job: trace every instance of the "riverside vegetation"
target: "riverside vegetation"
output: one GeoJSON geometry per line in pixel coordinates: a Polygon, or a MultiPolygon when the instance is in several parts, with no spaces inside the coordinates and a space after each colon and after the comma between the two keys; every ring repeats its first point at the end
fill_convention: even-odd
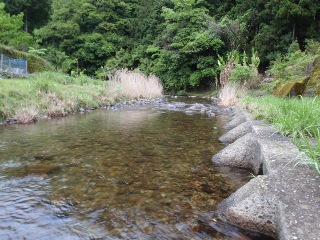
{"type": "MultiPolygon", "coordinates": [[[[260,79],[256,77],[251,77],[248,73],[244,78],[251,83],[250,88],[245,88],[243,83],[239,80],[231,81],[219,92],[219,96],[221,104],[228,106],[237,104],[251,112],[256,119],[264,120],[270,123],[282,134],[291,137],[293,142],[299,147],[299,149],[307,155],[306,161],[314,166],[320,174],[320,100],[316,95],[310,96],[290,96],[287,98],[281,98],[272,94],[275,88],[281,84],[285,84],[300,78],[307,79],[313,77],[312,82],[315,78],[318,85],[319,83],[319,75],[316,68],[319,60],[318,59],[320,52],[320,46],[318,42],[307,40],[304,53],[299,49],[296,41],[290,46],[287,54],[279,57],[272,63],[268,71],[272,73],[273,79],[264,82],[260,79]]],[[[304,90],[307,92],[308,84],[304,90]]],[[[304,159],[303,155],[297,157],[304,159]]],[[[232,71],[240,71],[236,69],[232,71]]]]}
{"type": "MultiPolygon", "coordinates": [[[[220,72],[217,55],[224,57],[235,50],[249,53],[252,48],[257,49],[262,67],[268,66],[270,62],[275,60],[279,54],[285,54],[291,43],[296,40],[302,50],[306,39],[320,40],[319,31],[320,7],[319,0],[306,0],[302,1],[290,0],[281,1],[277,0],[264,1],[260,0],[215,1],[209,0],[144,0],[140,1],[126,0],[101,0],[97,1],[89,0],[43,0],[39,1],[29,0],[2,0],[0,4],[0,43],[25,51],[42,56],[52,64],[54,69],[59,69],[66,73],[75,72],[82,72],[87,75],[97,78],[103,78],[109,75],[112,70],[125,68],[132,69],[138,68],[146,74],[156,74],[164,84],[165,90],[175,93],[201,89],[215,86],[216,79],[220,72]]],[[[248,67],[243,65],[242,70],[247,71],[248,67]]]]}
{"type": "MultiPolygon", "coordinates": [[[[265,1],[259,0],[220,1],[198,0],[160,0],[126,1],[102,0],[98,1],[86,0],[73,1],[49,0],[38,1],[28,0],[0,1],[0,43],[20,50],[19,54],[11,54],[17,57],[25,56],[35,68],[46,66],[42,70],[53,69],[78,77],[49,73],[37,73],[31,78],[22,80],[1,80],[0,107],[0,117],[5,118],[10,116],[17,118],[22,122],[33,121],[44,116],[63,116],[82,108],[93,108],[109,104],[121,99],[128,98],[123,87],[117,84],[109,85],[104,81],[98,81],[92,79],[105,79],[117,69],[139,69],[148,76],[154,74],[159,77],[167,92],[184,94],[188,91],[218,87],[218,77],[223,68],[219,63],[236,63],[229,79],[254,90],[255,96],[271,93],[278,86],[284,84],[298,89],[308,80],[316,90],[311,94],[319,94],[320,85],[317,76],[309,76],[315,59],[319,56],[319,39],[320,0],[297,1],[293,0],[280,1],[276,0],[265,1]],[[266,84],[261,84],[257,76],[258,64],[262,70],[271,65],[268,70],[275,78],[266,84]],[[234,57],[235,62],[230,62],[230,56],[234,57]],[[47,60],[43,62],[39,56],[47,60]]],[[[247,99],[248,108],[253,104],[266,113],[259,115],[280,126],[275,119],[281,119],[279,112],[293,108],[293,116],[302,114],[306,119],[299,120],[299,128],[286,129],[288,125],[293,127],[288,118],[282,118],[283,125],[278,129],[285,134],[292,136],[302,149],[317,149],[317,128],[320,124],[308,120],[315,110],[305,114],[310,104],[316,109],[319,104],[318,100],[310,100],[304,97],[298,100],[286,100],[267,97],[265,101],[255,98],[247,99]],[[266,101],[274,106],[267,109],[266,101]]],[[[220,95],[223,99],[232,93],[239,96],[239,91],[224,87],[229,93],[220,95]]],[[[233,104],[239,100],[231,97],[224,104],[233,104]]],[[[314,159],[319,159],[319,153],[311,150],[314,159]]],[[[9,53],[8,48],[0,46],[0,50],[9,53]]],[[[314,162],[318,169],[319,160],[314,162]]],[[[33,68],[28,72],[38,72],[33,68]]],[[[285,93],[291,94],[291,89],[285,93]]],[[[156,89],[160,86],[157,82],[156,89]]]]}
{"type": "Polygon", "coordinates": [[[115,104],[117,102],[128,100],[134,100],[140,98],[144,98],[148,99],[161,97],[163,93],[163,88],[158,78],[154,76],[146,76],[140,72],[133,72],[123,69],[116,72],[110,76],[110,81],[104,81],[92,79],[84,75],[76,77],[72,77],[62,73],[46,72],[40,72],[29,78],[19,79],[1,79],[0,82],[1,91],[0,96],[0,117],[3,119],[12,118],[21,123],[26,123],[35,121],[40,118],[49,117],[64,116],[77,111],[81,108],[86,109],[91,109],[103,106],[115,104]]]}

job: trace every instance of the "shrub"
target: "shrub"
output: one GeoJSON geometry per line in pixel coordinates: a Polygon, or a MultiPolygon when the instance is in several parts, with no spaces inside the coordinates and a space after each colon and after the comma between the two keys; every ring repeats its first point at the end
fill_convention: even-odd
{"type": "Polygon", "coordinates": [[[239,64],[231,71],[230,76],[230,81],[238,83],[243,85],[249,88],[253,86],[257,78],[257,74],[256,73],[250,66],[246,65],[241,65],[239,64]]]}
{"type": "Polygon", "coordinates": [[[306,53],[309,54],[315,55],[320,54],[320,42],[310,39],[306,39],[305,41],[306,45],[306,53]]]}
{"type": "Polygon", "coordinates": [[[278,55],[274,61],[271,62],[271,66],[268,72],[269,72],[282,83],[288,81],[305,78],[312,72],[313,66],[315,60],[318,56],[319,52],[320,43],[313,40],[306,40],[307,45],[306,46],[306,51],[302,52],[298,47],[296,42],[291,44],[286,56],[278,55]]]}
{"type": "Polygon", "coordinates": [[[294,41],[290,44],[290,45],[288,49],[288,55],[292,54],[298,51],[300,51],[300,49],[299,44],[297,40],[296,40],[294,41]]]}
{"type": "Polygon", "coordinates": [[[239,83],[239,84],[249,88],[253,87],[256,83],[258,75],[258,67],[260,63],[260,59],[258,56],[258,52],[253,49],[252,48],[250,57],[247,56],[246,51],[241,54],[237,51],[234,51],[227,54],[227,60],[225,60],[218,54],[218,62],[220,73],[220,83],[222,86],[229,82],[229,81],[239,83]]]}

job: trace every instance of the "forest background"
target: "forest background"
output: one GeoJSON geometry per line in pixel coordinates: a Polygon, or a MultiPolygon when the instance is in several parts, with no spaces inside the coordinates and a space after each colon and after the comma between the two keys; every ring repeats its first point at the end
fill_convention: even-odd
{"type": "Polygon", "coordinates": [[[307,40],[320,41],[320,0],[230,0],[226,1],[220,0],[1,0],[0,5],[0,43],[13,47],[20,50],[43,56],[58,70],[71,74],[83,74],[105,80],[113,70],[123,68],[138,69],[147,74],[155,74],[161,79],[167,91],[180,92],[205,89],[214,86],[221,70],[218,60],[226,59],[229,54],[236,51],[242,55],[242,59],[250,58],[251,53],[257,54],[260,60],[260,71],[266,70],[270,63],[282,55],[286,55],[293,42],[303,51],[307,40]]]}

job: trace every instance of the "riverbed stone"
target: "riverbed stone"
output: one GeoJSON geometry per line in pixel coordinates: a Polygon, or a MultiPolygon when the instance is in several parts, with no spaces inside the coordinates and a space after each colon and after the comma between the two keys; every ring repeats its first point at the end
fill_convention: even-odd
{"type": "Polygon", "coordinates": [[[185,108],[186,107],[186,103],[182,102],[174,102],[173,104],[178,108],[185,108]]]}
{"type": "Polygon", "coordinates": [[[189,108],[189,110],[196,110],[201,111],[199,110],[203,109],[207,107],[203,104],[195,103],[196,104],[192,104],[189,108]]]}
{"type": "Polygon", "coordinates": [[[234,141],[248,133],[252,132],[252,126],[250,122],[247,121],[242,123],[236,127],[232,129],[228,132],[221,136],[219,138],[220,141],[226,143],[230,143],[234,142],[234,141]]]}
{"type": "Polygon", "coordinates": [[[214,113],[210,110],[211,111],[208,111],[205,113],[209,116],[207,117],[214,118],[216,116],[215,113],[214,113]]]}
{"type": "Polygon", "coordinates": [[[262,161],[261,152],[261,148],[259,143],[256,139],[253,134],[248,133],[248,134],[240,138],[233,143],[229,145],[218,153],[212,157],[212,160],[215,164],[223,166],[231,166],[249,169],[255,174],[258,174],[261,166],[262,161]]]}
{"type": "Polygon", "coordinates": [[[18,123],[18,119],[12,118],[7,118],[5,121],[6,124],[17,124],[18,123]]]}

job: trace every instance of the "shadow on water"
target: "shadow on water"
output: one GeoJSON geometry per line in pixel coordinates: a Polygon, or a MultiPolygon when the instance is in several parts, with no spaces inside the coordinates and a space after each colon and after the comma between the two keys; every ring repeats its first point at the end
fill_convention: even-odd
{"type": "Polygon", "coordinates": [[[101,109],[89,114],[71,116],[67,118],[40,122],[36,124],[24,126],[17,126],[0,127],[0,239],[252,239],[249,235],[227,225],[215,222],[205,217],[217,208],[217,204],[249,180],[247,171],[214,167],[211,163],[211,156],[224,147],[217,139],[223,132],[222,127],[229,118],[204,99],[201,105],[194,105],[196,99],[184,104],[166,103],[162,104],[112,110],[101,109]],[[215,112],[216,117],[209,116],[208,111],[215,112]]]}

